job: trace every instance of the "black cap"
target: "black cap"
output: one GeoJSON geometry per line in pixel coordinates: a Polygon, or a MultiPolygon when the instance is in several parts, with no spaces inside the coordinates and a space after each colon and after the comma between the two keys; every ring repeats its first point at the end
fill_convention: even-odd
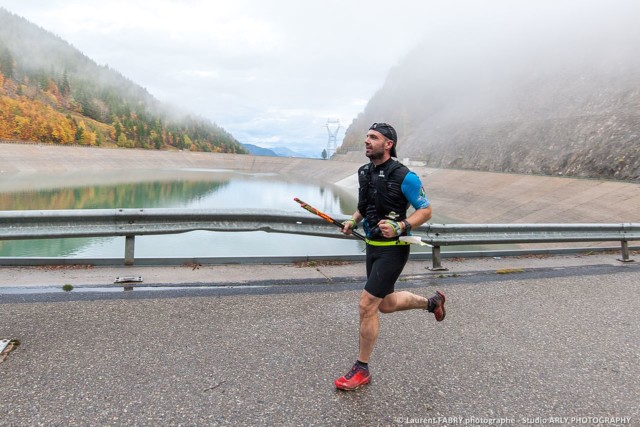
{"type": "Polygon", "coordinates": [[[390,152],[391,157],[397,157],[396,149],[397,143],[397,134],[394,128],[390,125],[386,123],[374,123],[368,130],[374,130],[382,134],[388,139],[393,141],[394,143],[390,152]]]}

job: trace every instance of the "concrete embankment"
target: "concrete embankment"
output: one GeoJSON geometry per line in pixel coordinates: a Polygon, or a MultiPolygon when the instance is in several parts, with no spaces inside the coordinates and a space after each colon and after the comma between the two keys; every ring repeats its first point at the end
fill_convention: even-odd
{"type": "MultiPolygon", "coordinates": [[[[623,182],[523,175],[412,167],[422,178],[427,192],[437,213],[456,222],[471,223],[607,223],[640,222],[640,184],[623,182]]],[[[134,178],[136,171],[183,169],[202,170],[221,169],[253,173],[275,173],[295,179],[336,184],[354,192],[357,185],[356,169],[367,160],[364,156],[359,160],[350,157],[348,161],[328,161],[313,159],[250,156],[244,155],[142,150],[128,150],[18,144],[0,144],[0,192],[21,190],[26,176],[48,173],[46,178],[38,186],[56,186],[63,182],[80,177],[84,185],[99,182],[107,174],[112,181],[115,170],[127,170],[126,178],[122,173],[122,180],[134,178]],[[50,177],[53,171],[58,177],[50,177]]]]}
{"type": "Polygon", "coordinates": [[[126,170],[130,172],[163,169],[186,169],[207,171],[211,169],[237,171],[251,173],[274,173],[313,181],[334,182],[353,174],[359,163],[332,162],[319,159],[312,159],[273,157],[181,151],[163,151],[132,149],[106,149],[86,147],[74,147],[37,144],[6,144],[0,144],[0,179],[6,182],[10,180],[17,181],[26,174],[55,173],[66,175],[83,171],[86,179],[91,179],[92,175],[119,170],[126,170]]]}

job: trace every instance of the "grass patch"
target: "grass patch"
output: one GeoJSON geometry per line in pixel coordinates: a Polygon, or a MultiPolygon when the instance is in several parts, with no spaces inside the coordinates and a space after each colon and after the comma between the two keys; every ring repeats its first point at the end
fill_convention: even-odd
{"type": "Polygon", "coordinates": [[[68,292],[72,291],[75,288],[70,284],[64,284],[62,288],[63,291],[68,292]]]}
{"type": "Polygon", "coordinates": [[[450,274],[440,274],[436,277],[439,278],[448,278],[452,277],[455,278],[460,277],[462,276],[458,273],[454,273],[450,274]]]}
{"type": "Polygon", "coordinates": [[[524,271],[524,269],[520,268],[505,268],[507,269],[502,269],[496,270],[496,273],[499,274],[508,274],[523,273],[524,271]]]}
{"type": "Polygon", "coordinates": [[[309,261],[301,261],[293,263],[295,267],[299,268],[312,267],[318,267],[337,266],[341,266],[351,264],[351,262],[345,261],[323,261],[311,260],[309,261]]]}

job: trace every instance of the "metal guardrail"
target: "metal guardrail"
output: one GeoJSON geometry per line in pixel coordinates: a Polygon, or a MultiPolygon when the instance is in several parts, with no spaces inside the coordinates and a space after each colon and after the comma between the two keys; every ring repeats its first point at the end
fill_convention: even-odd
{"type": "Polygon", "coordinates": [[[443,269],[441,265],[440,246],[455,245],[491,244],[530,243],[594,242],[620,242],[622,254],[621,262],[630,262],[628,242],[640,240],[640,223],[605,223],[601,224],[593,223],[574,223],[570,224],[431,224],[418,228],[419,233],[425,233],[422,240],[433,245],[433,270],[443,269]]]}
{"type": "MultiPolygon", "coordinates": [[[[124,263],[131,266],[134,262],[135,236],[146,235],[175,234],[199,230],[216,231],[259,231],[339,238],[348,238],[337,231],[335,226],[319,218],[304,213],[298,214],[273,210],[150,209],[97,209],[89,210],[5,211],[0,211],[0,240],[91,237],[125,237],[124,263]]],[[[578,242],[621,242],[622,252],[621,261],[629,261],[628,241],[640,241],[640,223],[622,223],[618,224],[427,224],[414,230],[414,234],[421,236],[423,241],[432,245],[432,270],[442,270],[440,247],[453,245],[578,242]]],[[[349,218],[337,216],[339,221],[349,218]]]]}

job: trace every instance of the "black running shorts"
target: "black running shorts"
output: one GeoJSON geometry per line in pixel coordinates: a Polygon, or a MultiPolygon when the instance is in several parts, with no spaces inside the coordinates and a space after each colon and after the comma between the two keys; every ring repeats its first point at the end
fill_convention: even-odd
{"type": "Polygon", "coordinates": [[[394,287],[397,280],[402,272],[405,265],[408,260],[410,249],[410,245],[384,246],[375,246],[367,244],[366,249],[366,259],[367,281],[364,289],[375,297],[382,298],[394,292],[394,287]]]}

